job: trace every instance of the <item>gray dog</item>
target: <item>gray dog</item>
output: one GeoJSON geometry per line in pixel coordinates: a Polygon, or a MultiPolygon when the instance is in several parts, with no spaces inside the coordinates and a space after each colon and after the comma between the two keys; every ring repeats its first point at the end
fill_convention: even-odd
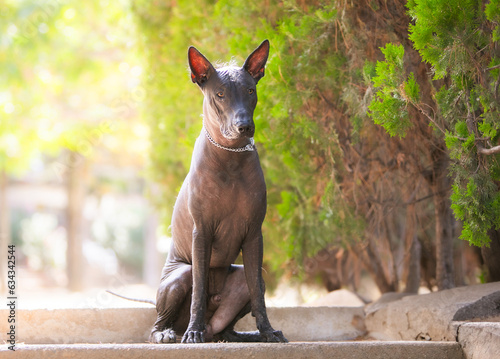
{"type": "Polygon", "coordinates": [[[200,343],[213,340],[263,342],[288,342],[281,332],[272,328],[267,316],[264,298],[265,287],[262,275],[263,243],[261,228],[266,212],[266,187],[253,137],[255,129],[253,115],[257,102],[256,84],[263,76],[269,52],[269,43],[266,39],[246,60],[243,67],[228,66],[216,69],[194,46],[189,48],[188,57],[192,81],[198,85],[204,95],[203,108],[203,129],[195,144],[190,170],[183,184],[174,207],[171,227],[173,240],[169,255],[163,269],[161,281],[157,294],[156,306],[158,316],[149,340],[156,343],[172,343],[176,341],[176,332],[184,332],[182,343],[200,343]],[[258,331],[240,333],[233,330],[235,322],[251,311],[255,318],[258,331]],[[242,250],[244,265],[233,265],[242,250]]]}

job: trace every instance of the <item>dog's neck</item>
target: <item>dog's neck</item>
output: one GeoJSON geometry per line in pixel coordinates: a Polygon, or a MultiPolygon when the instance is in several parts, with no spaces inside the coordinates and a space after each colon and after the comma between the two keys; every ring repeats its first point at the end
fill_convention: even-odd
{"type": "Polygon", "coordinates": [[[216,147],[226,151],[233,152],[240,152],[255,151],[255,143],[253,137],[249,138],[250,143],[243,147],[227,147],[220,144],[214,140],[207,129],[203,123],[203,130],[209,142],[216,147]]]}
{"type": "Polygon", "coordinates": [[[228,139],[222,135],[220,128],[217,124],[216,121],[212,121],[203,114],[203,131],[205,136],[208,142],[212,145],[222,150],[230,152],[250,152],[256,150],[255,146],[254,137],[242,137],[234,140],[228,139]]]}

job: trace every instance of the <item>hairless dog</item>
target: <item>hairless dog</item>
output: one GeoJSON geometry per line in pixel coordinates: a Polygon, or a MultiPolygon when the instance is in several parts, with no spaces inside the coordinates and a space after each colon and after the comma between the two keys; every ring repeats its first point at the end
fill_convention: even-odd
{"type": "Polygon", "coordinates": [[[263,76],[269,52],[269,40],[265,41],[249,55],[242,67],[227,66],[216,69],[194,46],[188,49],[188,58],[192,81],[198,85],[204,95],[203,108],[203,128],[195,143],[190,170],[182,186],[174,207],[171,230],[173,239],[169,254],[163,269],[156,300],[157,318],[149,340],[155,343],[175,343],[177,332],[184,332],[182,343],[200,343],[211,341],[288,342],[282,333],[273,329],[267,317],[264,297],[265,287],[262,276],[263,240],[261,228],[266,212],[266,186],[253,138],[255,130],[253,115],[257,102],[256,85],[263,76]],[[236,322],[250,311],[255,318],[258,331],[250,332],[237,332],[233,329],[236,322]],[[241,250],[244,265],[233,264],[241,250]]]}

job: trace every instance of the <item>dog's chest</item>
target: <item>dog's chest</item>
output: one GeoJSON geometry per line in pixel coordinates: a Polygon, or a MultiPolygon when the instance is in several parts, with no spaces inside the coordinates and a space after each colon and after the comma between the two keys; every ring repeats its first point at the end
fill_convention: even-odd
{"type": "Polygon", "coordinates": [[[189,181],[190,195],[193,200],[191,203],[203,209],[204,213],[215,220],[219,220],[229,217],[235,217],[235,219],[242,219],[247,218],[251,220],[261,212],[266,207],[266,187],[261,167],[257,156],[243,162],[232,161],[214,166],[205,165],[201,160],[199,165],[190,175],[189,181]]]}
{"type": "Polygon", "coordinates": [[[223,173],[219,173],[215,182],[212,186],[208,186],[206,195],[212,197],[214,204],[212,214],[212,218],[217,227],[225,228],[229,226],[232,231],[247,230],[248,226],[254,223],[261,223],[264,218],[266,210],[266,189],[263,177],[253,175],[246,177],[233,178],[223,173]]]}
{"type": "Polygon", "coordinates": [[[259,233],[266,211],[266,188],[260,165],[252,171],[233,172],[223,171],[215,171],[209,174],[205,173],[202,188],[198,189],[196,201],[191,202],[191,211],[198,212],[193,217],[196,227],[208,228],[211,233],[212,246],[211,267],[226,266],[232,263],[238,255],[244,240],[249,236],[259,233]],[[193,208],[195,204],[199,211],[193,208]]]}

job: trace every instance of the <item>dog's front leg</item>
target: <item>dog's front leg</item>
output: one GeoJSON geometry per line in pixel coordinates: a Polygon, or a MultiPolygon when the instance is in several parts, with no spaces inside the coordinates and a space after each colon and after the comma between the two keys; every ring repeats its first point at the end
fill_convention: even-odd
{"type": "Polygon", "coordinates": [[[212,238],[195,226],[193,231],[192,248],[192,265],[193,285],[191,306],[190,321],[187,329],[182,339],[182,343],[202,343],[206,340],[204,339],[205,323],[205,318],[207,299],[209,264],[210,262],[212,238]]]}
{"type": "Polygon", "coordinates": [[[277,331],[273,329],[268,319],[265,304],[265,286],[262,276],[263,241],[260,230],[258,235],[246,239],[242,247],[242,253],[243,257],[246,280],[249,288],[252,314],[256,319],[257,328],[261,335],[263,341],[270,342],[288,342],[281,331],[277,331]]]}

